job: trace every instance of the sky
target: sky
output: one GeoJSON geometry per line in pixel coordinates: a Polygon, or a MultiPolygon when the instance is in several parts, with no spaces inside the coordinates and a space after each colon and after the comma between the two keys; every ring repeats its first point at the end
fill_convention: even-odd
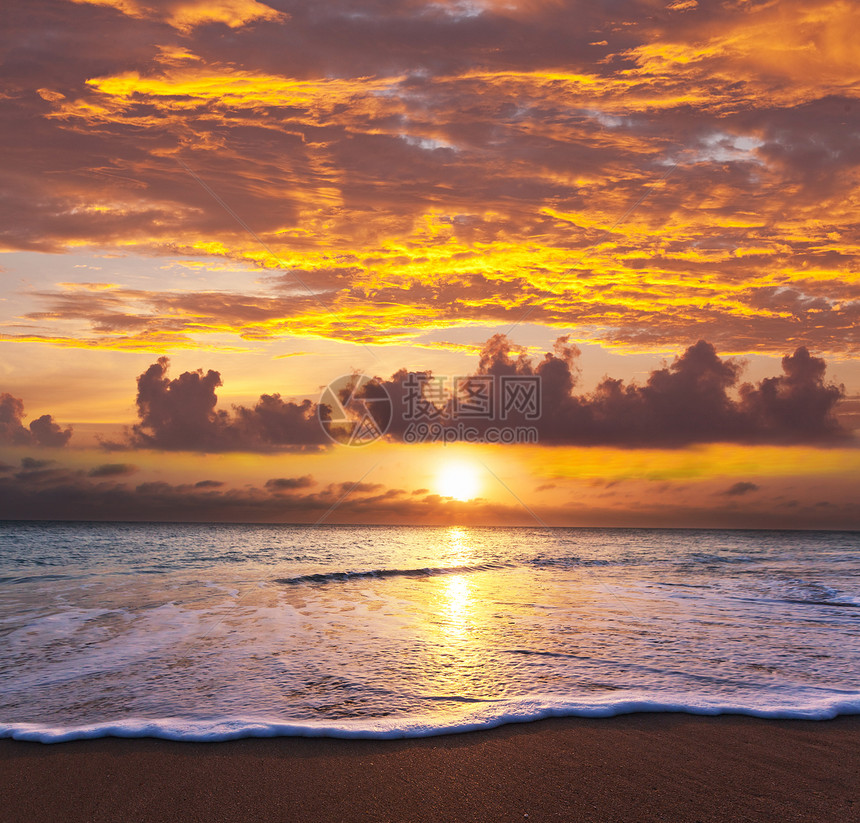
{"type": "Polygon", "coordinates": [[[860,50],[860,6],[852,2],[644,0],[325,0],[12,0],[4,5],[0,70],[0,518],[756,528],[860,528],[860,276],[860,50]]]}

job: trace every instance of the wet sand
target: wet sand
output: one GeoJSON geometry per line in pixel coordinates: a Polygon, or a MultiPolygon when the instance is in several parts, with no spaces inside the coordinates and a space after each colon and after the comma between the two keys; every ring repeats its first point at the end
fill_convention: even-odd
{"type": "Polygon", "coordinates": [[[200,744],[143,739],[102,739],[49,745],[0,740],[0,821],[223,821],[257,823],[268,821],[540,821],[784,821],[860,821],[860,716],[827,721],[777,721],[738,717],[697,717],[678,714],[645,714],[607,719],[562,719],[507,726],[494,730],[418,740],[378,741],[283,738],[200,744]]]}

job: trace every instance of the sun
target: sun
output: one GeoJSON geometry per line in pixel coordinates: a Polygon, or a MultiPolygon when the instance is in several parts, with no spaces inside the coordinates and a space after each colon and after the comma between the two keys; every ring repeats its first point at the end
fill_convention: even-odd
{"type": "Polygon", "coordinates": [[[470,500],[477,496],[480,489],[480,469],[473,464],[462,461],[454,461],[445,463],[436,478],[436,487],[439,494],[445,497],[450,497],[460,501],[470,500]]]}

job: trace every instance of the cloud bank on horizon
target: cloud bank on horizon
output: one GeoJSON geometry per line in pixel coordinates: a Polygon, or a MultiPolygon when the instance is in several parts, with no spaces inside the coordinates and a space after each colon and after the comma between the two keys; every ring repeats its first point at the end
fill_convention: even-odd
{"type": "MultiPolygon", "coordinates": [[[[783,374],[753,383],[739,383],[744,364],[733,358],[720,359],[711,343],[698,341],[667,366],[652,371],[642,385],[606,376],[592,393],[575,394],[580,351],[563,336],[538,364],[499,333],[485,343],[474,376],[536,376],[541,414],[530,422],[536,429],[539,444],[560,445],[673,448],[712,442],[852,445],[855,439],[836,417],[836,405],[844,396],[844,388],[825,381],[826,362],[801,347],[782,359],[783,374]]],[[[211,452],[265,452],[289,449],[317,451],[331,444],[319,420],[330,418],[332,409],[308,398],[297,402],[285,400],[278,394],[262,394],[254,407],[234,406],[231,411],[217,408],[217,388],[223,385],[218,371],[197,369],[169,378],[169,358],[161,357],[136,379],[138,421],[130,426],[124,441],[104,441],[105,448],[211,452]]],[[[72,435],[47,414],[23,428],[23,402],[7,393],[0,396],[0,444],[64,446],[72,435]]],[[[386,380],[375,379],[372,389],[382,388],[391,401],[391,413],[378,422],[389,440],[406,443],[408,382],[417,377],[422,393],[433,378],[432,372],[414,372],[403,368],[386,380]]],[[[421,396],[442,426],[454,426],[450,399],[421,396]]],[[[485,429],[494,421],[470,421],[485,429]]],[[[512,417],[510,424],[527,421],[512,417]]]]}
{"type": "Polygon", "coordinates": [[[701,336],[723,351],[783,353],[802,345],[823,353],[856,354],[860,300],[857,209],[860,160],[860,56],[854,42],[860,7],[846,0],[699,3],[634,0],[606,3],[333,0],[325,3],[243,0],[17,0],[8,6],[0,131],[5,167],[0,194],[0,242],[6,249],[54,252],[83,247],[109,248],[123,254],[224,256],[258,266],[263,280],[252,289],[138,288],[114,279],[37,289],[26,297],[38,304],[2,331],[3,339],[83,348],[167,351],[231,337],[241,346],[290,335],[374,343],[408,342],[440,325],[516,323],[526,311],[532,321],[615,346],[673,349],[701,336]]]}

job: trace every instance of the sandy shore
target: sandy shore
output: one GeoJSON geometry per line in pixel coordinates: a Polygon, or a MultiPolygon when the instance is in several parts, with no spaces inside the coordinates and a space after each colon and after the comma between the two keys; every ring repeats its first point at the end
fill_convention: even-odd
{"type": "Polygon", "coordinates": [[[860,716],[823,722],[758,720],[740,717],[705,718],[680,715],[635,715],[601,720],[568,719],[509,726],[490,731],[410,741],[349,741],[284,738],[209,744],[109,739],[49,745],[0,740],[0,819],[7,821],[280,821],[566,821],[841,821],[860,820],[860,716]]]}

